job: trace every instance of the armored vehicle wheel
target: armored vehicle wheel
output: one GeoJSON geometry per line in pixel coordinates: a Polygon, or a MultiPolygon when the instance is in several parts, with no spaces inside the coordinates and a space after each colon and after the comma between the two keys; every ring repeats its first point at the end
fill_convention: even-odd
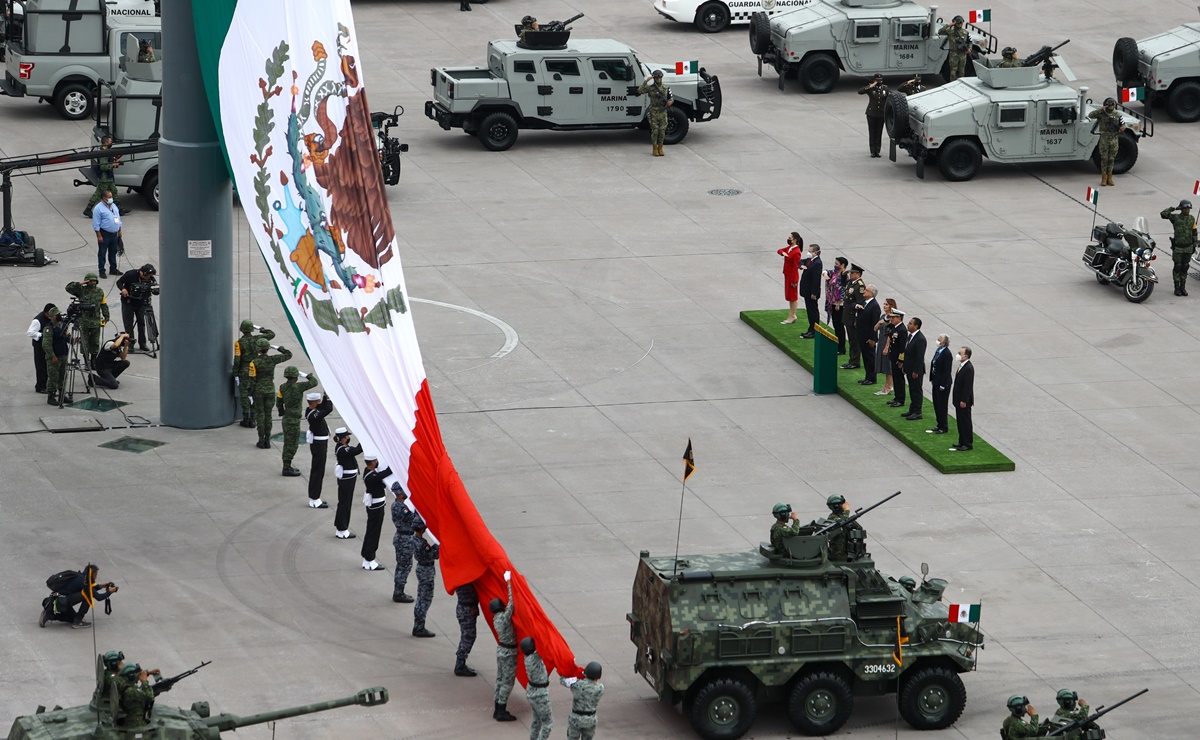
{"type": "Polygon", "coordinates": [[[664,143],[668,145],[674,145],[682,142],[688,133],[689,127],[689,121],[686,114],[681,109],[674,107],[667,108],[667,125],[664,134],[664,143]]]}
{"type": "Polygon", "coordinates": [[[1175,120],[1181,122],[1192,122],[1200,120],[1200,83],[1193,81],[1187,81],[1179,84],[1168,94],[1166,105],[1168,114],[1175,120]]]}
{"type": "Polygon", "coordinates": [[[943,729],[953,724],[961,715],[965,706],[966,690],[959,676],[946,668],[936,666],[920,669],[905,682],[898,699],[900,713],[913,728],[920,730],[934,730],[943,729]]]}
{"type": "Polygon", "coordinates": [[[889,138],[896,139],[902,139],[908,137],[911,132],[908,113],[907,98],[904,94],[896,91],[890,91],[886,100],[884,113],[885,127],[889,138]]]}
{"type": "Polygon", "coordinates": [[[770,44],[770,23],[768,15],[763,11],[752,13],[749,26],[749,40],[751,51],[756,55],[761,55],[766,53],[770,44]]]}
{"type": "Polygon", "coordinates": [[[90,90],[84,85],[80,83],[67,83],[57,90],[54,99],[54,104],[61,115],[68,120],[82,120],[90,117],[93,111],[94,99],[90,90]]]}
{"type": "Polygon", "coordinates": [[[159,196],[159,178],[156,170],[147,177],[140,192],[149,207],[154,211],[158,211],[160,207],[159,196]]]}
{"type": "Polygon", "coordinates": [[[745,683],[736,679],[717,679],[711,681],[698,691],[691,703],[690,720],[695,731],[706,740],[735,740],[747,732],[756,718],[756,703],[754,693],[745,683]]]}
{"type": "Polygon", "coordinates": [[[730,24],[731,18],[729,9],[724,3],[714,0],[705,4],[698,9],[695,19],[695,26],[704,33],[717,33],[726,29],[730,24]]]}
{"type": "Polygon", "coordinates": [[[33,262],[34,266],[41,267],[46,264],[44,250],[40,248],[34,248],[33,257],[33,262]]]}
{"type": "Polygon", "coordinates": [[[840,76],[840,70],[836,58],[827,53],[814,53],[805,58],[800,64],[799,77],[802,85],[808,93],[818,94],[829,93],[836,85],[840,76]]]}
{"type": "Polygon", "coordinates": [[[1130,302],[1139,303],[1143,302],[1150,296],[1153,291],[1155,284],[1151,281],[1140,276],[1133,276],[1125,285],[1123,289],[1124,295],[1130,302]]]}
{"type": "Polygon", "coordinates": [[[947,180],[952,182],[965,181],[972,179],[977,173],[982,161],[982,153],[978,144],[971,140],[961,138],[952,140],[941,147],[937,157],[938,169],[947,180]]]}
{"type": "Polygon", "coordinates": [[[510,114],[503,112],[494,112],[484,117],[480,126],[478,136],[480,141],[485,148],[491,151],[504,151],[512,147],[517,138],[518,132],[517,122],[510,114]]]}
{"type": "Polygon", "coordinates": [[[1104,285],[1109,285],[1110,281],[1098,274],[1096,274],[1096,279],[1099,284],[1104,285]]]}
{"type": "MultiPolygon", "coordinates": [[[[1138,158],[1138,142],[1131,134],[1123,133],[1118,136],[1118,151],[1113,164],[1113,174],[1123,174],[1132,169],[1138,158]]],[[[1092,154],[1093,163],[1099,170],[1100,166],[1099,147],[1092,154]]]]}
{"type": "Polygon", "coordinates": [[[825,672],[815,672],[801,677],[794,685],[789,695],[787,707],[789,717],[796,728],[805,735],[816,736],[830,735],[841,728],[850,716],[853,708],[853,694],[850,686],[845,679],[835,673],[825,672]]]}
{"type": "Polygon", "coordinates": [[[1123,83],[1136,81],[1138,72],[1138,49],[1136,40],[1128,37],[1122,37],[1117,40],[1113,51],[1112,64],[1114,75],[1118,83],[1123,83]]]}

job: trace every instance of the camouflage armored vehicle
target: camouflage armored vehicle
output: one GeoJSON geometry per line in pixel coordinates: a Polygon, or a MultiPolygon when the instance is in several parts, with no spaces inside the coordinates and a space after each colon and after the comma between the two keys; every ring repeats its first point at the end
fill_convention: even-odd
{"type": "MultiPolygon", "coordinates": [[[[927,9],[908,0],[817,0],[811,4],[769,17],[764,13],[754,13],[749,30],[750,49],[758,58],[758,72],[761,77],[764,65],[772,67],[779,76],[779,90],[784,89],[784,78],[797,78],[808,93],[827,93],[835,88],[842,72],[867,77],[878,73],[886,75],[938,74],[948,80],[946,37],[937,35],[942,20],[936,17],[937,5],[927,9]]],[[[973,44],[965,73],[971,74],[971,60],[983,54],[994,54],[998,46],[997,38],[975,25],[966,24],[973,44]]]]}
{"type": "MultiPolygon", "coordinates": [[[[1096,122],[1087,115],[1099,107],[1087,98],[1087,87],[1077,90],[1047,75],[1039,55],[1057,67],[1045,53],[1050,47],[1045,48],[1025,60],[1030,66],[1007,68],[992,67],[989,59],[976,60],[976,77],[960,79],[946,85],[909,96],[891,93],[885,106],[885,123],[891,143],[890,158],[895,163],[897,147],[906,150],[917,162],[917,177],[924,178],[925,164],[935,164],[948,181],[967,181],[978,173],[984,157],[996,162],[1011,163],[1084,161],[1090,158],[1098,168],[1100,163],[1096,122]]],[[[1153,135],[1153,121],[1123,106],[1118,107],[1127,130],[1119,136],[1119,147],[1113,170],[1116,175],[1129,171],[1137,161],[1139,140],[1153,135]]]]}
{"type": "Polygon", "coordinates": [[[749,730],[762,701],[785,701],[789,717],[800,733],[822,736],[836,731],[850,718],[855,697],[898,693],[899,712],[914,729],[942,729],[956,722],[966,703],[966,690],[958,674],[974,670],[982,635],[975,626],[952,620],[942,599],[947,582],[937,578],[903,584],[880,573],[865,548],[865,532],[847,543],[847,561],[830,561],[828,534],[819,534],[820,521],[783,540],[785,553],[779,556],[768,542],[751,552],[684,556],[677,561],[642,550],[633,588],[632,612],[627,615],[636,652],[634,667],[664,701],[681,704],[696,733],[707,740],[733,740],[749,730]]]}
{"type": "Polygon", "coordinates": [[[103,656],[97,656],[97,684],[90,705],[66,708],[56,707],[48,711],[39,706],[34,715],[17,717],[8,733],[7,740],[117,740],[125,738],[188,740],[216,740],[223,733],[244,727],[352,705],[371,706],[386,704],[389,698],[386,688],[378,687],[362,690],[353,696],[285,709],[244,716],[223,713],[213,717],[207,702],[194,702],[189,710],[153,704],[149,723],[138,724],[123,716],[119,709],[116,686],[105,675],[103,656]]]}
{"type": "Polygon", "coordinates": [[[1122,88],[1144,88],[1146,105],[1165,105],[1168,114],[1176,121],[1189,122],[1200,120],[1200,23],[1187,23],[1169,31],[1138,41],[1128,37],[1118,39],[1115,45],[1112,62],[1119,95],[1122,88]]]}

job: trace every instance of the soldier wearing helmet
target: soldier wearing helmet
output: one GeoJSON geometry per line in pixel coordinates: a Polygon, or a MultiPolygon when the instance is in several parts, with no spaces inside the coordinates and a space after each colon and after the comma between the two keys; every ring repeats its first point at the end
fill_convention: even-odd
{"type": "Polygon", "coordinates": [[[778,503],[773,508],[773,514],[776,520],[770,531],[770,540],[774,554],[785,555],[784,540],[787,537],[799,535],[801,524],[798,517],[788,504],[778,503]]]}
{"type": "Polygon", "coordinates": [[[965,21],[961,15],[956,15],[952,20],[952,24],[943,26],[938,32],[939,35],[946,36],[949,50],[948,61],[949,81],[955,80],[965,75],[965,63],[971,47],[970,36],[964,25],[965,21]]]}
{"type": "Polygon", "coordinates": [[[1100,166],[1102,177],[1101,186],[1111,186],[1115,185],[1112,179],[1113,168],[1119,149],[1119,136],[1125,129],[1121,115],[1116,110],[1116,100],[1110,97],[1104,100],[1103,107],[1092,111],[1088,114],[1088,118],[1097,121],[1097,126],[1100,136],[1098,147],[1100,158],[1100,166]]]}
{"type": "Polygon", "coordinates": [[[1009,46],[1004,48],[1002,52],[1003,61],[997,66],[1000,68],[1010,68],[1021,67],[1022,65],[1019,59],[1017,59],[1017,48],[1009,46]]]}
{"type": "Polygon", "coordinates": [[[604,687],[600,680],[602,668],[598,662],[592,661],[585,666],[583,678],[572,678],[560,677],[560,683],[572,691],[572,707],[568,722],[567,737],[571,740],[593,740],[596,728],[596,716],[598,704],[604,693],[604,687]]]}
{"type": "Polygon", "coordinates": [[[552,709],[548,691],[549,681],[548,672],[542,659],[536,651],[536,645],[533,637],[527,636],[521,640],[520,647],[527,673],[526,695],[532,711],[532,718],[530,728],[530,740],[547,740],[553,727],[552,709]]]}
{"type": "Polygon", "coordinates": [[[258,431],[259,440],[256,446],[262,449],[269,449],[272,423],[272,413],[277,392],[274,381],[276,366],[292,358],[292,353],[281,346],[275,347],[279,354],[273,355],[267,354],[272,347],[268,338],[261,336],[254,340],[255,353],[250,360],[248,371],[249,379],[251,384],[252,402],[256,417],[255,421],[258,431]]]}
{"type": "Polygon", "coordinates": [[[1036,737],[1039,733],[1038,715],[1025,696],[1015,695],[1009,698],[1007,705],[1011,715],[1004,720],[1001,731],[1001,735],[1004,740],[1015,740],[1019,738],[1036,737]],[[1023,719],[1027,713],[1030,718],[1029,723],[1023,719]]]}
{"type": "Polygon", "coordinates": [[[120,694],[120,706],[124,716],[122,723],[124,727],[137,727],[145,725],[150,722],[154,701],[154,691],[148,680],[148,675],[157,675],[158,671],[147,671],[135,662],[123,665],[118,675],[120,694]]]}
{"type": "Polygon", "coordinates": [[[516,656],[517,646],[513,621],[513,596],[510,570],[503,573],[507,591],[507,603],[493,597],[489,604],[489,610],[493,616],[493,625],[497,641],[497,676],[494,688],[494,708],[493,719],[502,722],[515,721],[516,717],[507,711],[506,705],[515,683],[516,675],[516,656]]]}
{"type": "Polygon", "coordinates": [[[916,588],[916,583],[915,579],[909,576],[903,576],[897,580],[903,588],[910,593],[914,593],[916,588]]]}
{"type": "Polygon", "coordinates": [[[1172,247],[1172,258],[1174,263],[1173,276],[1175,287],[1174,295],[1188,297],[1186,289],[1189,263],[1196,249],[1197,235],[1197,220],[1191,213],[1193,203],[1183,199],[1176,208],[1165,208],[1159,215],[1173,224],[1174,233],[1170,240],[1172,247]]]}
{"type": "Polygon", "coordinates": [[[663,149],[665,133],[668,120],[668,108],[673,105],[672,91],[663,82],[663,73],[661,69],[655,69],[652,73],[651,78],[646,80],[641,86],[627,88],[627,95],[632,96],[648,95],[647,120],[650,127],[652,144],[652,156],[665,156],[663,149]]]}
{"type": "Polygon", "coordinates": [[[523,44],[524,43],[527,32],[540,30],[540,27],[536,18],[531,15],[526,15],[522,20],[521,27],[518,34],[519,42],[523,44]]]}
{"type": "Polygon", "coordinates": [[[256,353],[253,332],[257,329],[261,338],[272,340],[276,336],[273,331],[264,327],[257,327],[250,319],[241,321],[240,328],[241,336],[235,341],[232,371],[238,391],[242,412],[241,426],[249,428],[255,427],[252,403],[252,392],[249,370],[250,365],[256,353]]]}
{"type": "Polygon", "coordinates": [[[317,385],[318,381],[315,375],[306,375],[304,381],[300,382],[301,373],[296,366],[290,365],[284,369],[285,382],[278,388],[276,396],[276,407],[279,412],[284,433],[282,456],[282,475],[286,477],[297,477],[302,473],[292,465],[298,446],[302,408],[302,402],[307,391],[317,385]]]}
{"type": "Polygon", "coordinates": [[[911,79],[901,84],[897,89],[905,95],[913,95],[922,92],[927,88],[924,85],[920,74],[915,74],[911,79]]]}
{"type": "MultiPolygon", "coordinates": [[[[846,561],[848,557],[847,541],[849,529],[862,530],[861,526],[854,522],[829,534],[828,557],[834,561],[846,561]]],[[[827,498],[827,505],[830,510],[830,515],[825,523],[832,523],[850,518],[850,506],[843,495],[833,494],[827,498]]]]}
{"type": "MultiPolygon", "coordinates": [[[[1080,699],[1075,691],[1068,689],[1062,689],[1057,693],[1056,698],[1059,708],[1055,713],[1051,722],[1052,727],[1064,726],[1078,720],[1086,719],[1091,713],[1089,706],[1086,701],[1080,699]]],[[[1090,727],[1085,727],[1067,733],[1061,736],[1067,740],[1079,740],[1082,736],[1082,730],[1090,729],[1090,727]]]]}

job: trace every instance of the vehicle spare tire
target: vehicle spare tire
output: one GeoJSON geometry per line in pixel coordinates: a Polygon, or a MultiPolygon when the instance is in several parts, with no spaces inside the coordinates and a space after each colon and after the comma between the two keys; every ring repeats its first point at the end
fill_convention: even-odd
{"type": "Polygon", "coordinates": [[[1136,81],[1138,73],[1138,50],[1137,43],[1133,38],[1121,37],[1115,43],[1112,60],[1114,76],[1119,83],[1124,83],[1136,81]]]}
{"type": "Polygon", "coordinates": [[[911,133],[906,95],[897,91],[890,91],[886,100],[884,112],[885,128],[890,139],[903,139],[908,137],[911,133]]]}
{"type": "Polygon", "coordinates": [[[768,51],[770,44],[770,23],[768,15],[764,12],[759,11],[752,14],[749,26],[749,39],[751,51],[756,55],[762,55],[768,51]]]}

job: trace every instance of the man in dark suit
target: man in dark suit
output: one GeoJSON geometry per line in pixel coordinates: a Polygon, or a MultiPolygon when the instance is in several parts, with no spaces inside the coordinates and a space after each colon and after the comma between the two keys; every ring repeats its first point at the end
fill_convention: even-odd
{"type": "Polygon", "coordinates": [[[888,358],[892,367],[894,399],[887,404],[891,407],[900,407],[905,404],[906,396],[906,386],[904,368],[904,355],[908,340],[908,331],[904,324],[905,313],[897,309],[893,309],[890,315],[890,325],[888,329],[888,358]]]}
{"type": "Polygon", "coordinates": [[[798,286],[798,291],[805,303],[808,325],[807,332],[800,337],[811,340],[815,335],[815,325],[819,320],[820,314],[818,304],[821,289],[823,273],[823,265],[820,256],[820,249],[819,245],[814,244],[809,247],[809,257],[801,273],[798,286]]]}
{"type": "Polygon", "coordinates": [[[922,419],[923,393],[922,385],[926,369],[925,362],[927,343],[924,335],[921,331],[922,322],[920,318],[914,316],[908,323],[909,338],[904,355],[904,375],[909,387],[910,404],[909,409],[903,416],[910,421],[922,419]]]}
{"type": "Polygon", "coordinates": [[[952,378],[951,371],[952,364],[951,355],[948,349],[948,336],[943,334],[938,336],[938,346],[935,350],[930,365],[931,393],[936,419],[935,428],[926,431],[927,433],[940,434],[948,433],[948,423],[947,412],[952,378]]]}
{"type": "Polygon", "coordinates": [[[961,365],[953,384],[952,398],[956,412],[956,416],[959,433],[959,443],[948,449],[954,451],[965,451],[973,449],[973,428],[971,418],[973,403],[973,383],[974,377],[973,366],[970,362],[972,352],[970,348],[964,346],[959,349],[959,357],[961,365]]]}
{"type": "Polygon", "coordinates": [[[874,385],[876,381],[875,351],[876,341],[875,325],[879,320],[881,313],[880,306],[875,299],[876,289],[874,285],[867,285],[864,294],[865,298],[864,302],[856,306],[858,315],[856,325],[856,331],[860,344],[862,361],[865,371],[865,378],[858,382],[862,385],[874,385]]]}

